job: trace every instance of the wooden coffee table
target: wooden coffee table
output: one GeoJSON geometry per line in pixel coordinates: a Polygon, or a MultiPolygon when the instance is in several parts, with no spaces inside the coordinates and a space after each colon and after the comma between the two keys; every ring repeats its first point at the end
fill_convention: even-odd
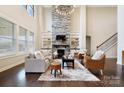
{"type": "Polygon", "coordinates": [[[51,69],[51,75],[54,69],[54,77],[56,77],[56,74],[58,73],[56,73],[59,69],[60,73],[61,74],[62,74],[61,67],[61,63],[57,62],[52,62],[50,67],[51,69]]]}
{"type": "Polygon", "coordinates": [[[64,70],[64,67],[72,67],[74,70],[74,59],[68,59],[62,58],[62,67],[64,70]],[[72,65],[67,65],[70,63],[72,63],[72,65]],[[64,63],[68,64],[65,66],[64,63]]]}

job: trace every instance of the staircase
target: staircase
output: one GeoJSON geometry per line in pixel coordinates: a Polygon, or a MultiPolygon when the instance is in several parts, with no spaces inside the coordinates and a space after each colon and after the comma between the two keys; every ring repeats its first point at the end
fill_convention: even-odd
{"type": "Polygon", "coordinates": [[[97,50],[101,50],[105,52],[107,51],[115,45],[117,44],[117,33],[116,33],[109,38],[99,45],[97,46],[97,50]]]}

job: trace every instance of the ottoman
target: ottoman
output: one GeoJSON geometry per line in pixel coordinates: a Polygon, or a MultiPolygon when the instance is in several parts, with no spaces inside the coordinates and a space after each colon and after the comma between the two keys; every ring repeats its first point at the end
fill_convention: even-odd
{"type": "Polygon", "coordinates": [[[50,67],[51,71],[51,75],[54,70],[54,77],[56,77],[57,71],[61,72],[58,74],[62,74],[61,67],[61,63],[57,62],[52,62],[50,67]]]}

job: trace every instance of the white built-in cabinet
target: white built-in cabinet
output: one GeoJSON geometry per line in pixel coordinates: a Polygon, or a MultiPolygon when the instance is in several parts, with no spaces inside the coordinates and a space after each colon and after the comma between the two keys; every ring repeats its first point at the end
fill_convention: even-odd
{"type": "Polygon", "coordinates": [[[42,32],[42,48],[45,49],[46,48],[47,49],[51,49],[52,47],[52,33],[50,32],[42,32]]]}
{"type": "Polygon", "coordinates": [[[70,33],[70,47],[71,49],[78,48],[79,48],[79,33],[75,32],[76,33],[70,33]]]}
{"type": "MultiPolygon", "coordinates": [[[[42,48],[45,49],[46,48],[47,49],[51,49],[52,47],[52,32],[42,32],[42,48]]],[[[70,33],[70,38],[69,36],[70,40],[70,47],[71,49],[75,48],[79,48],[79,33],[75,32],[76,33],[70,33]]],[[[54,41],[53,40],[53,42],[54,42],[54,41]]]]}

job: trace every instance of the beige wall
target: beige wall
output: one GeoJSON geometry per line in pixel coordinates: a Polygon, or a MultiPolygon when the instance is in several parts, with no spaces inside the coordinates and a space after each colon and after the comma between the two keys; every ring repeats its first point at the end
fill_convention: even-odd
{"type": "Polygon", "coordinates": [[[0,16],[9,20],[17,24],[18,25],[20,25],[32,31],[36,31],[34,30],[36,29],[34,24],[35,24],[34,18],[32,16],[28,16],[28,14],[26,10],[23,6],[19,5],[21,6],[13,5],[1,5],[0,8],[0,16]]]}
{"type": "Polygon", "coordinates": [[[42,46],[42,33],[44,30],[44,17],[43,13],[44,15],[43,11],[43,7],[41,6],[37,6],[37,25],[36,38],[36,50],[40,50],[42,46]]]}
{"type": "MultiPolygon", "coordinates": [[[[6,5],[1,5],[0,8],[0,17],[4,18],[16,24],[17,26],[16,25],[17,29],[17,33],[16,35],[18,39],[18,26],[21,26],[31,31],[36,33],[36,19],[28,15],[28,14],[25,8],[20,5],[20,6],[11,5],[10,7],[10,5],[4,6],[6,5]]],[[[24,63],[25,55],[24,53],[19,53],[17,50],[16,53],[12,54],[11,56],[1,57],[0,58],[0,72],[7,69],[19,64],[24,63]]]]}
{"type": "Polygon", "coordinates": [[[84,5],[80,6],[80,31],[79,35],[80,33],[79,40],[79,46],[81,50],[85,50],[86,48],[86,6],[82,6],[84,5]]]}
{"type": "MultiPolygon", "coordinates": [[[[100,44],[111,36],[117,32],[117,8],[115,7],[87,7],[87,19],[86,23],[87,27],[87,35],[91,36],[91,49],[92,55],[96,50],[96,46],[100,44]]],[[[106,51],[107,57],[112,58],[118,57],[117,56],[117,46],[114,46],[114,47],[107,52],[106,51]]]]}
{"type": "Polygon", "coordinates": [[[71,15],[71,30],[72,34],[74,32],[80,32],[80,7],[76,7],[74,10],[74,11],[71,15]]]}
{"type": "Polygon", "coordinates": [[[49,32],[50,31],[51,33],[52,29],[52,7],[43,7],[43,16],[44,28],[43,32],[49,32]]]}

